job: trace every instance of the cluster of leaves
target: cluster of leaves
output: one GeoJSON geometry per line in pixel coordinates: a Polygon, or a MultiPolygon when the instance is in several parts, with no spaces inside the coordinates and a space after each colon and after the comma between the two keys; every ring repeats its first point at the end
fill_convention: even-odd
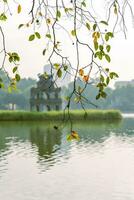
{"type": "Polygon", "coordinates": [[[98,84],[97,85],[97,89],[98,87],[99,91],[96,97],[96,99],[105,98],[107,97],[107,95],[105,91],[104,91],[107,86],[109,85],[110,81],[111,80],[115,78],[118,78],[119,77],[117,73],[113,72],[110,72],[108,67],[107,69],[106,67],[105,71],[106,75],[106,79],[101,73],[100,78],[100,80],[98,84]]]}
{"type": "Polygon", "coordinates": [[[35,38],[40,39],[41,37],[40,33],[39,32],[35,32],[35,33],[30,35],[29,37],[29,41],[33,41],[35,38]]]}
{"type": "Polygon", "coordinates": [[[69,67],[65,64],[62,65],[58,63],[54,63],[53,66],[54,66],[54,70],[56,70],[56,74],[58,78],[61,78],[64,70],[65,73],[66,72],[68,68],[69,67]]]}
{"type": "MultiPolygon", "coordinates": [[[[12,91],[12,89],[16,89],[16,83],[21,79],[19,74],[18,69],[20,59],[20,55],[19,57],[18,53],[14,52],[7,52],[6,47],[6,39],[2,28],[0,25],[0,31],[2,36],[3,44],[3,48],[0,52],[1,53],[5,52],[4,53],[4,58],[3,56],[2,66],[0,67],[1,71],[3,69],[6,73],[8,78],[10,81],[9,88],[8,86],[8,91],[12,91]],[[12,70],[12,71],[14,75],[14,77],[12,78],[9,76],[7,70],[6,72],[5,64],[5,63],[7,56],[8,58],[9,63],[13,64],[14,66],[12,70]]],[[[11,13],[9,5],[9,2],[7,0],[3,0],[4,4],[4,9],[2,13],[0,15],[0,21],[4,22],[7,21],[8,17],[8,10],[10,14],[11,13]]],[[[21,11],[22,9],[20,4],[18,4],[17,8],[17,12],[18,14],[22,12],[21,11]]],[[[0,88],[5,88],[2,78],[0,81],[0,88]]]]}
{"type": "MultiPolygon", "coordinates": [[[[104,58],[108,61],[106,62],[110,62],[111,60],[110,56],[107,54],[110,52],[111,48],[112,47],[108,44],[106,43],[110,40],[109,39],[114,37],[113,33],[112,32],[108,32],[105,34],[103,34],[101,35],[102,39],[102,43],[100,44],[99,45],[98,40],[100,37],[100,33],[95,31],[92,35],[93,39],[95,52],[94,57],[100,59],[98,60],[102,60],[104,58]],[[104,35],[104,39],[103,37],[104,35]]],[[[104,20],[103,23],[105,22],[106,23],[104,20]]],[[[102,24],[102,21],[101,22],[102,24]]]]}
{"type": "Polygon", "coordinates": [[[15,91],[16,87],[16,83],[20,81],[21,78],[18,72],[18,66],[19,66],[18,62],[20,61],[20,57],[19,57],[18,53],[14,52],[11,53],[10,51],[9,53],[6,54],[8,54],[8,58],[9,62],[14,64],[15,65],[12,70],[12,71],[14,75],[14,79],[13,77],[10,81],[10,84],[8,88],[9,93],[10,92],[14,89],[15,91]]]}

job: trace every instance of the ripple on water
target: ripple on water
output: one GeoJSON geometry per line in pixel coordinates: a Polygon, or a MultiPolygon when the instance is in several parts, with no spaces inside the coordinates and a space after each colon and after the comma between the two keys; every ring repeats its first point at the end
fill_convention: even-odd
{"type": "Polygon", "coordinates": [[[58,132],[53,132],[52,128],[41,125],[33,126],[25,124],[21,126],[19,124],[9,125],[10,131],[5,127],[0,125],[0,199],[11,200],[43,200],[41,199],[48,200],[90,200],[133,200],[134,198],[134,147],[134,121],[131,119],[127,119],[117,126],[102,124],[97,125],[87,124],[76,124],[74,128],[79,132],[81,140],[79,142],[75,141],[71,142],[66,142],[66,135],[69,131],[69,129],[65,128],[62,133],[58,132]]]}

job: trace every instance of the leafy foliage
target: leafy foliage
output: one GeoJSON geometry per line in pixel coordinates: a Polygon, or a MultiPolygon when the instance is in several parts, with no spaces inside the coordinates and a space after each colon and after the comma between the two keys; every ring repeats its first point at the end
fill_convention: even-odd
{"type": "MultiPolygon", "coordinates": [[[[84,109],[83,104],[84,99],[83,94],[89,84],[91,84],[95,73],[96,79],[95,85],[98,89],[98,93],[96,95],[96,99],[105,98],[107,97],[106,89],[112,79],[118,78],[118,74],[107,67],[103,65],[103,61],[106,61],[107,65],[111,62],[110,52],[112,48],[110,44],[111,41],[114,37],[118,26],[122,27],[124,34],[126,34],[126,27],[124,17],[125,10],[128,5],[132,13],[131,4],[127,1],[120,1],[116,0],[110,1],[106,0],[107,8],[106,12],[108,16],[104,19],[98,16],[97,10],[95,13],[92,5],[90,7],[90,2],[86,0],[56,1],[48,1],[46,0],[42,1],[36,0],[38,1],[33,0],[28,11],[29,16],[26,21],[19,24],[17,29],[29,28],[32,34],[27,37],[29,42],[33,42],[37,39],[43,40],[44,47],[42,51],[43,56],[45,56],[51,66],[51,70],[52,76],[55,69],[57,74],[55,81],[58,79],[62,80],[69,73],[74,81],[72,93],[68,97],[68,102],[65,108],[69,111],[71,99],[75,96],[77,103],[81,103],[82,108],[84,109]],[[64,50],[66,42],[72,45],[72,49],[69,50],[74,54],[73,60],[70,55],[64,50]],[[84,86],[81,89],[77,83],[78,77],[83,82],[84,86]],[[68,41],[63,40],[59,37],[59,33],[68,37],[68,41]],[[82,62],[83,54],[87,55],[88,52],[87,61],[82,62]],[[115,22],[112,22],[113,15],[116,18],[115,22]],[[59,63],[59,65],[55,65],[55,63],[59,63]]],[[[19,66],[20,56],[14,51],[10,53],[7,51],[4,32],[2,27],[0,24],[0,33],[2,37],[2,48],[0,52],[3,57],[0,69],[4,69],[7,73],[5,65],[6,60],[8,60],[10,65],[14,65],[12,70],[14,77],[10,79],[10,85],[9,89],[16,89],[16,82],[20,81],[21,78],[19,74],[19,66]]],[[[7,21],[10,15],[11,11],[10,7],[12,7],[13,2],[6,0],[1,1],[3,9],[0,14],[0,23],[7,21]]],[[[15,2],[16,10],[19,15],[25,11],[20,3],[15,2]]],[[[1,79],[0,84],[0,88],[5,87],[1,79]]]]}

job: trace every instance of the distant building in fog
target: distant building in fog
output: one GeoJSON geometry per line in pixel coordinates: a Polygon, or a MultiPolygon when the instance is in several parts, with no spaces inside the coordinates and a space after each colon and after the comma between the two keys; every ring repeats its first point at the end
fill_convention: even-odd
{"type": "MultiPolygon", "coordinates": [[[[63,87],[64,86],[68,87],[68,85],[71,81],[71,75],[65,71],[63,69],[62,72],[62,77],[60,78],[58,78],[57,74],[57,70],[55,69],[52,70],[53,78],[55,81],[56,79],[56,83],[58,87],[63,87]]],[[[51,75],[51,66],[52,65],[48,64],[44,66],[44,74],[45,72],[49,75],[51,75]]]]}
{"type": "Polygon", "coordinates": [[[130,81],[119,81],[115,82],[115,88],[119,88],[129,86],[134,86],[134,79],[130,81]]]}

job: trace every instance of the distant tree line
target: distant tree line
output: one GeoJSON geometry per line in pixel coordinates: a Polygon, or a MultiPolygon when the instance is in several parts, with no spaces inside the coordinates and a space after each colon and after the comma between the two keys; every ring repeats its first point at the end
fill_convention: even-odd
{"type": "MultiPolygon", "coordinates": [[[[96,100],[96,95],[98,92],[98,88],[94,85],[88,85],[84,92],[83,99],[83,104],[85,109],[118,109],[122,111],[123,112],[134,112],[134,84],[128,84],[118,87],[113,88],[115,89],[109,88],[106,89],[107,97],[104,99],[102,99],[96,100]]],[[[81,109],[81,106],[78,99],[75,96],[73,100],[71,103],[71,109],[81,109]]],[[[67,97],[73,88],[73,83],[74,82],[70,83],[68,89],[64,89],[64,96],[66,96],[67,97]]],[[[78,83],[82,89],[83,85],[81,81],[77,80],[78,81],[78,83]]]]}
{"type": "Polygon", "coordinates": [[[8,78],[4,72],[2,70],[0,73],[0,78],[2,78],[4,83],[4,89],[3,87],[0,91],[0,109],[3,110],[14,109],[25,110],[29,110],[29,104],[30,92],[30,88],[36,84],[36,80],[30,78],[26,79],[27,78],[22,78],[20,82],[17,83],[17,87],[16,90],[9,91],[7,87],[8,87],[9,82],[8,78]]]}
{"type": "MultiPolygon", "coordinates": [[[[88,85],[84,92],[83,97],[83,105],[85,109],[119,109],[123,112],[134,112],[134,85],[130,84],[127,84],[113,89],[111,88],[107,88],[106,90],[107,96],[104,100],[103,98],[96,101],[96,96],[98,92],[98,88],[93,84],[92,85],[88,85]]],[[[29,110],[30,108],[29,101],[30,95],[30,91],[31,87],[35,86],[37,80],[31,78],[25,79],[27,78],[23,78],[17,85],[17,89],[11,92],[6,89],[3,88],[0,92],[0,109],[3,110],[13,109],[24,110],[29,110]]],[[[64,107],[66,103],[67,98],[72,91],[73,89],[73,82],[72,82],[67,86],[69,87],[63,87],[61,96],[62,96],[64,107]]],[[[75,95],[71,101],[71,109],[82,109],[81,104],[76,96],[75,95]]],[[[8,85],[8,79],[4,72],[0,71],[0,78],[4,79],[5,86],[8,85]]],[[[78,84],[81,89],[84,85],[80,80],[77,80],[77,86],[78,84]]]]}

